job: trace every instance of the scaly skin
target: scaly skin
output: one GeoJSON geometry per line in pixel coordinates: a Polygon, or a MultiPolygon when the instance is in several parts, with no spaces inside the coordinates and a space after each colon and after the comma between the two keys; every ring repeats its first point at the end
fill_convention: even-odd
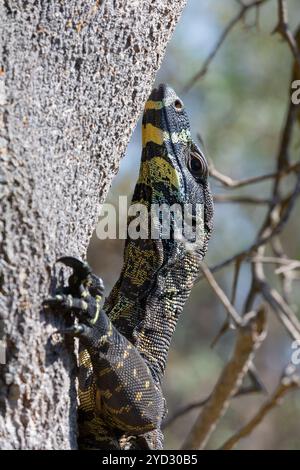
{"type": "MultiPolygon", "coordinates": [[[[88,266],[73,258],[62,258],[61,261],[75,269],[63,293],[47,301],[49,305],[75,313],[81,322],[65,332],[80,337],[79,378],[79,447],[88,449],[137,448],[162,448],[162,434],[159,428],[166,410],[160,384],[164,372],[171,339],[178,319],[199,272],[199,263],[203,259],[212,228],[213,205],[207,181],[207,165],[204,157],[191,138],[188,118],[183,104],[170,87],[163,85],[154,90],[146,104],[143,119],[143,147],[139,177],[134,193],[132,203],[142,203],[150,210],[152,204],[176,204],[181,208],[188,202],[195,211],[196,205],[202,209],[202,216],[196,219],[200,235],[195,242],[190,239],[179,240],[174,237],[172,229],[170,238],[127,239],[124,252],[124,264],[118,281],[101,310],[100,303],[104,285],[91,271],[88,266]]],[[[129,216],[128,225],[133,220],[129,216]]]]}

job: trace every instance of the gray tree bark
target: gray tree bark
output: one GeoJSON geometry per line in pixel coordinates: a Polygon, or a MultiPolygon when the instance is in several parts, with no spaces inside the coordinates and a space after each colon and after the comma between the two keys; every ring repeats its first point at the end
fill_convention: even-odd
{"type": "Polygon", "coordinates": [[[58,255],[67,254],[85,257],[87,246],[99,212],[99,205],[104,198],[149,92],[171,34],[186,0],[29,0],[1,0],[0,5],[2,55],[0,73],[0,97],[1,111],[0,134],[1,172],[0,182],[1,194],[1,260],[0,293],[1,336],[6,345],[6,365],[0,365],[0,449],[57,449],[76,448],[76,362],[72,344],[66,345],[55,331],[64,324],[62,320],[41,309],[42,300],[48,296],[53,264],[58,255]]]}

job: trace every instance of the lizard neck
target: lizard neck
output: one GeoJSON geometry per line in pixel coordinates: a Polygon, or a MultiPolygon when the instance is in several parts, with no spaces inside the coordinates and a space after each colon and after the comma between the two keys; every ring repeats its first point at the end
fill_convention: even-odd
{"type": "Polygon", "coordinates": [[[135,334],[137,338],[137,347],[150,366],[154,376],[160,381],[164,373],[166,363],[171,340],[179,317],[182,312],[184,305],[199,274],[199,264],[203,256],[196,252],[186,251],[174,261],[166,264],[158,273],[155,285],[150,294],[149,294],[143,307],[144,311],[144,321],[137,328],[135,334]]]}
{"type": "Polygon", "coordinates": [[[187,250],[185,245],[181,243],[175,243],[172,248],[168,247],[167,253],[163,256],[164,248],[161,241],[151,241],[144,241],[148,243],[149,252],[157,262],[155,269],[153,263],[142,264],[134,249],[136,244],[128,244],[125,252],[127,253],[120,278],[113,289],[104,306],[105,311],[118,330],[128,338],[138,349],[150,366],[153,373],[157,380],[160,380],[164,372],[170,343],[180,314],[199,273],[199,264],[203,257],[203,252],[191,251],[187,250]],[[148,280],[143,282],[143,289],[133,284],[133,279],[138,280],[132,273],[140,273],[146,267],[143,279],[148,280]]]}

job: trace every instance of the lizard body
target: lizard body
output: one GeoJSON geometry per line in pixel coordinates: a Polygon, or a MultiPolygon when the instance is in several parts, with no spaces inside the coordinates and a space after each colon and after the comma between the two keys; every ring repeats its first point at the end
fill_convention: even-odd
{"type": "MultiPolygon", "coordinates": [[[[86,264],[72,258],[61,258],[62,262],[73,267],[74,273],[69,280],[69,285],[63,293],[50,300],[50,304],[74,311],[81,323],[72,327],[70,332],[80,338],[79,377],[79,446],[83,448],[122,448],[132,435],[132,447],[162,448],[162,437],[160,427],[165,411],[164,401],[160,384],[164,372],[171,339],[181,312],[199,272],[199,264],[205,254],[212,227],[213,206],[207,180],[207,166],[204,156],[191,139],[189,121],[183,103],[169,86],[163,85],[154,90],[146,104],[142,122],[143,147],[139,177],[131,202],[144,204],[150,214],[152,205],[166,205],[183,209],[185,204],[190,204],[193,210],[198,205],[202,210],[197,222],[200,227],[200,238],[192,242],[189,238],[175,239],[176,214],[171,216],[171,231],[169,239],[162,237],[152,238],[148,232],[147,238],[127,239],[124,251],[124,262],[120,277],[104,305],[100,308],[103,285],[86,264]]],[[[158,219],[151,218],[150,227],[163,218],[161,214],[158,219]]],[[[133,218],[129,216],[128,227],[133,218]]]]}

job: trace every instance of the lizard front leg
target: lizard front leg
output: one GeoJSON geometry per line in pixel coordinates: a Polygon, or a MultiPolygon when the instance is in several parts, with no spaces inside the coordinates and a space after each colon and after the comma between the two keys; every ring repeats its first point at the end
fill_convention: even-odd
{"type": "MultiPolygon", "coordinates": [[[[47,305],[68,313],[72,313],[79,319],[79,323],[65,329],[64,333],[79,337],[81,346],[79,371],[82,367],[86,372],[84,381],[79,380],[79,396],[83,398],[81,418],[85,422],[89,421],[94,423],[100,417],[109,427],[122,433],[137,435],[155,429],[160,426],[164,410],[164,402],[159,385],[155,383],[151,371],[138,351],[123,335],[119,333],[100,306],[101,298],[104,288],[103,284],[91,271],[88,265],[76,259],[66,257],[59,260],[72,267],[74,272],[69,280],[69,284],[62,294],[57,295],[45,301],[47,305]],[[88,391],[88,399],[85,391],[88,391]]],[[[90,442],[92,436],[86,436],[90,442]]]]}
{"type": "Polygon", "coordinates": [[[157,428],[160,424],[163,413],[163,400],[160,388],[153,379],[151,371],[138,351],[126,338],[117,331],[102,309],[97,324],[93,327],[83,326],[83,330],[79,334],[82,343],[87,348],[93,367],[97,391],[97,407],[110,425],[124,432],[139,434],[157,428]]]}

